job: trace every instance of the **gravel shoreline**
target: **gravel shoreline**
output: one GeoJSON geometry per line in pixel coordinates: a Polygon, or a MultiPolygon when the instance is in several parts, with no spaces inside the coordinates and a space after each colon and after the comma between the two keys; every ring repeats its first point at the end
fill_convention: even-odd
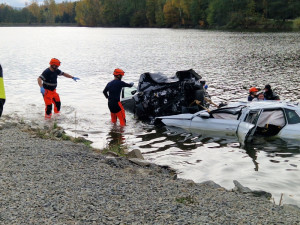
{"type": "Polygon", "coordinates": [[[131,162],[125,158],[104,156],[81,143],[74,143],[69,141],[42,139],[21,129],[16,123],[1,123],[0,128],[0,224],[300,224],[300,211],[298,207],[290,205],[279,206],[274,204],[264,197],[256,197],[249,193],[245,194],[235,191],[226,190],[211,182],[199,184],[187,180],[177,179],[172,170],[156,165],[140,166],[131,162]]]}

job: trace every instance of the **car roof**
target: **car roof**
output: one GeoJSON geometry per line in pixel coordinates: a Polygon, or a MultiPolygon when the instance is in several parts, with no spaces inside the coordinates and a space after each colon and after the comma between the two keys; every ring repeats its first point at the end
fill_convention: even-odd
{"type": "Polygon", "coordinates": [[[287,102],[279,101],[273,101],[269,100],[267,101],[261,101],[243,102],[235,102],[231,103],[227,106],[225,107],[233,107],[244,106],[250,110],[261,109],[267,109],[284,108],[294,110],[300,112],[300,108],[298,104],[296,103],[287,102]]]}

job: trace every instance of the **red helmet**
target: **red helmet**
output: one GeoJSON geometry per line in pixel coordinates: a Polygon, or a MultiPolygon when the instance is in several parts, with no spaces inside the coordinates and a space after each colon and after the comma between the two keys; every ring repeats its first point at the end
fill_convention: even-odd
{"type": "Polygon", "coordinates": [[[51,65],[55,65],[59,67],[61,63],[58,59],[54,58],[51,59],[49,64],[51,65]]]}
{"type": "Polygon", "coordinates": [[[116,68],[113,73],[113,75],[117,76],[118,75],[124,76],[124,72],[125,73],[122,69],[116,68]]]}
{"type": "Polygon", "coordinates": [[[258,89],[256,87],[252,87],[249,89],[249,93],[256,92],[258,92],[258,89]]]}

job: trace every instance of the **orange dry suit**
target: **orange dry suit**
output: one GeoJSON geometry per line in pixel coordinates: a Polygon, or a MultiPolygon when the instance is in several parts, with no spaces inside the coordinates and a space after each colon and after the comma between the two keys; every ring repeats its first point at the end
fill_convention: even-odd
{"type": "Polygon", "coordinates": [[[57,92],[56,93],[57,81],[57,77],[63,75],[64,73],[60,70],[58,69],[54,71],[52,71],[48,68],[39,76],[43,81],[43,86],[45,90],[45,92],[43,96],[46,108],[45,106],[45,118],[51,118],[52,112],[52,103],[54,106],[54,113],[59,113],[61,106],[60,98],[57,92]]]}
{"type": "Polygon", "coordinates": [[[125,126],[126,122],[125,111],[120,101],[120,97],[121,91],[123,87],[132,87],[133,85],[134,84],[129,84],[117,79],[113,80],[108,83],[103,91],[103,93],[108,100],[108,106],[111,113],[111,119],[112,123],[116,123],[118,118],[121,126],[125,126]]]}

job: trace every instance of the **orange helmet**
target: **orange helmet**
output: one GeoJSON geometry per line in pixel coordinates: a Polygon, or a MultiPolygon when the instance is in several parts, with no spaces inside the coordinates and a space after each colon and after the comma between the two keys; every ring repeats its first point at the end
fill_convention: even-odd
{"type": "Polygon", "coordinates": [[[249,89],[249,93],[256,92],[258,92],[258,89],[256,87],[252,87],[249,89]]]}
{"type": "Polygon", "coordinates": [[[51,59],[49,64],[51,65],[55,65],[59,67],[61,63],[58,59],[54,58],[51,59]]]}
{"type": "Polygon", "coordinates": [[[113,75],[117,76],[118,75],[124,76],[124,72],[125,73],[122,69],[116,68],[113,73],[113,75]]]}

